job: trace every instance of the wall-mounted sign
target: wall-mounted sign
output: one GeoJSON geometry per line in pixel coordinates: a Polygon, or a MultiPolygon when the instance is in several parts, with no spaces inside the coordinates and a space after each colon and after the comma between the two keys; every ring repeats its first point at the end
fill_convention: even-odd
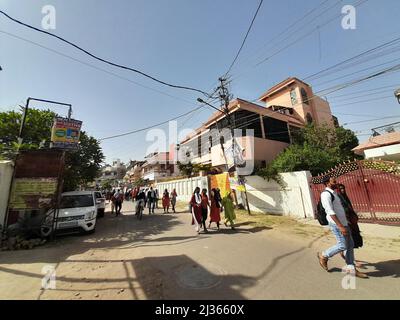
{"type": "Polygon", "coordinates": [[[82,121],[71,119],[64,118],[60,117],[56,117],[52,128],[52,132],[51,139],[53,148],[68,149],[74,149],[78,147],[78,145],[82,123],[82,121]]]}
{"type": "Polygon", "coordinates": [[[10,201],[10,209],[35,209],[46,208],[51,207],[54,203],[56,193],[57,189],[57,178],[16,178],[13,183],[10,201]]]}

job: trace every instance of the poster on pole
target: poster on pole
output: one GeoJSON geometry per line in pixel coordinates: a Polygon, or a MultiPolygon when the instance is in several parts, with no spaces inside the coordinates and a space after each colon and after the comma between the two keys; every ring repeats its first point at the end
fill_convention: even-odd
{"type": "Polygon", "coordinates": [[[76,149],[78,146],[80,136],[80,132],[82,124],[82,121],[60,117],[56,117],[53,124],[51,138],[52,148],[63,149],[76,149]]]}

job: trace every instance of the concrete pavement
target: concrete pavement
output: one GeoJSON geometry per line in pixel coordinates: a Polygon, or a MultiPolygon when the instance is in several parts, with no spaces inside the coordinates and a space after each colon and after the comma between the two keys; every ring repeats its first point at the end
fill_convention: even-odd
{"type": "Polygon", "coordinates": [[[317,261],[315,252],[332,244],[331,240],[323,238],[307,239],[294,239],[271,228],[256,227],[246,224],[238,225],[236,231],[222,226],[222,230],[210,229],[210,233],[198,235],[190,224],[191,218],[189,213],[165,214],[148,215],[146,211],[142,221],[138,221],[132,213],[133,203],[125,202],[122,216],[117,218],[107,213],[105,218],[99,220],[96,233],[89,236],[71,236],[59,238],[55,243],[29,251],[0,252],[0,298],[5,299],[223,299],[400,299],[400,258],[395,253],[392,258],[384,260],[361,249],[358,258],[366,262],[364,271],[369,273],[370,279],[356,279],[355,289],[343,289],[342,283],[353,285],[340,271],[344,264],[340,257],[335,258],[329,263],[330,273],[323,271],[317,261]],[[55,266],[57,281],[57,290],[41,290],[42,268],[47,265],[55,266]]]}

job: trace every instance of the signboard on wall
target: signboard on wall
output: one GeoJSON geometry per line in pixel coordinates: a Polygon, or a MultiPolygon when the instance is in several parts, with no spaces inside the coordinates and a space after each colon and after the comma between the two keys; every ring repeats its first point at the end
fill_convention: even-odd
{"type": "Polygon", "coordinates": [[[51,136],[52,147],[62,149],[77,149],[78,145],[82,123],[82,121],[60,117],[56,117],[53,124],[51,136]]]}
{"type": "Polygon", "coordinates": [[[10,202],[9,206],[11,210],[32,209],[49,208],[54,202],[58,183],[57,178],[15,178],[13,184],[11,193],[10,202]]]}
{"type": "Polygon", "coordinates": [[[223,174],[211,175],[210,178],[210,187],[211,189],[215,188],[219,188],[222,197],[226,196],[231,190],[230,182],[228,173],[221,173],[223,174]]]}

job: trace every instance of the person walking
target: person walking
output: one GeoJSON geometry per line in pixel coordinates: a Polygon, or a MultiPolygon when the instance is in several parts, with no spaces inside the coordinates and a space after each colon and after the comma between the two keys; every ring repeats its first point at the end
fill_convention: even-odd
{"type": "Polygon", "coordinates": [[[200,194],[200,188],[196,187],[192,196],[190,203],[192,218],[192,225],[193,225],[197,226],[195,228],[198,233],[200,233],[200,226],[202,222],[202,198],[200,194]]]}
{"type": "Polygon", "coordinates": [[[175,207],[176,207],[177,196],[178,196],[175,187],[171,193],[171,203],[173,212],[176,213],[175,207]]]}
{"type": "Polygon", "coordinates": [[[116,193],[114,195],[115,200],[115,204],[116,216],[119,216],[121,212],[122,208],[123,199],[124,197],[122,192],[121,192],[119,188],[116,193]]]}
{"type": "Polygon", "coordinates": [[[167,189],[166,188],[163,194],[162,201],[162,202],[164,213],[169,213],[170,201],[170,197],[169,193],[167,189]]]}
{"type": "Polygon", "coordinates": [[[210,217],[209,228],[211,227],[211,223],[216,223],[217,225],[218,230],[220,230],[220,224],[221,216],[220,218],[221,208],[221,204],[218,195],[217,191],[214,187],[211,191],[210,196],[211,205],[210,208],[210,217]]]}
{"type": "Polygon", "coordinates": [[[224,209],[225,219],[224,223],[226,227],[227,226],[227,222],[229,222],[231,229],[234,230],[234,221],[236,218],[231,192],[230,191],[222,200],[222,205],[224,209]]]}
{"type": "MultiPolygon", "coordinates": [[[[354,244],[354,248],[361,248],[363,245],[363,240],[358,224],[359,219],[357,214],[354,210],[351,202],[347,194],[345,186],[342,184],[338,184],[337,189],[337,193],[343,206],[345,210],[347,220],[349,224],[349,227],[351,231],[351,235],[353,239],[354,244]]],[[[339,253],[343,259],[345,259],[345,255],[343,251],[339,253]]],[[[355,266],[359,267],[360,265],[357,261],[355,266]]]]}
{"type": "Polygon", "coordinates": [[[346,272],[355,274],[356,277],[363,278],[369,278],[366,274],[358,271],[355,267],[354,248],[354,244],[353,240],[346,216],[345,210],[338,195],[334,191],[337,186],[336,179],[326,176],[323,180],[326,189],[321,194],[321,203],[324,210],[325,210],[330,229],[337,240],[336,244],[322,253],[316,253],[321,267],[328,272],[328,260],[340,252],[345,251],[346,268],[346,272]]]}
{"type": "Polygon", "coordinates": [[[158,209],[159,207],[159,198],[160,200],[159,196],[159,192],[158,189],[155,189],[155,208],[158,209]]]}
{"type": "Polygon", "coordinates": [[[156,201],[156,193],[152,186],[150,188],[147,193],[147,201],[149,210],[149,214],[153,213],[154,214],[155,207],[156,201]]]}
{"type": "Polygon", "coordinates": [[[114,214],[115,206],[115,199],[116,201],[114,194],[116,193],[114,192],[113,191],[110,197],[111,209],[111,213],[114,214]]]}
{"type": "Polygon", "coordinates": [[[201,198],[202,198],[201,202],[202,218],[202,225],[205,233],[209,233],[208,232],[206,225],[206,221],[208,216],[208,209],[210,206],[209,199],[207,193],[207,189],[204,188],[202,191],[201,198]]]}

